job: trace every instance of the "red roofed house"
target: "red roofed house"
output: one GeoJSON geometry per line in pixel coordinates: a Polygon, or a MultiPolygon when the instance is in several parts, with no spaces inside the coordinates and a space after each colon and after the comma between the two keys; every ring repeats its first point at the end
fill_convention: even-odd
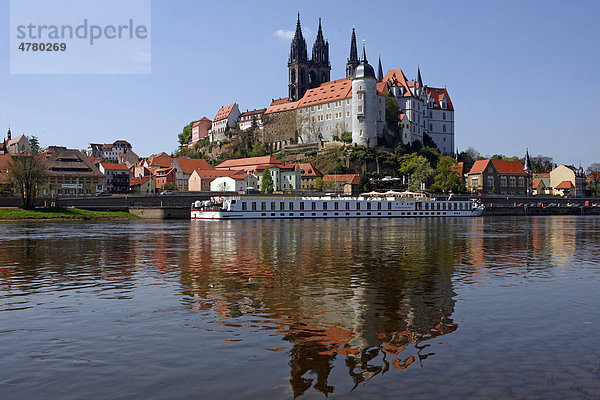
{"type": "Polygon", "coordinates": [[[294,164],[285,164],[279,160],[271,156],[264,156],[262,157],[255,157],[249,158],[228,160],[216,166],[217,170],[238,170],[257,175],[259,188],[262,183],[262,175],[265,169],[269,168],[272,178],[275,191],[292,190],[300,190],[301,180],[300,168],[294,164]]]}
{"type": "Polygon", "coordinates": [[[360,191],[359,182],[360,184],[360,176],[356,174],[335,174],[333,175],[324,175],[323,178],[324,184],[331,187],[331,189],[337,193],[340,192],[350,195],[359,193],[360,191]]]}
{"type": "Polygon", "coordinates": [[[218,177],[212,180],[210,184],[210,190],[220,192],[234,191],[237,192],[243,192],[250,188],[256,189],[258,185],[258,179],[254,174],[241,171],[236,171],[235,173],[231,173],[227,176],[218,177]]]}
{"type": "Polygon", "coordinates": [[[550,182],[554,195],[582,197],[583,196],[586,183],[586,177],[582,168],[578,169],[570,165],[559,165],[550,172],[550,182]]]}
{"type": "Polygon", "coordinates": [[[305,190],[314,190],[316,186],[316,179],[320,177],[322,178],[323,174],[315,167],[313,163],[303,163],[297,165],[300,169],[301,177],[301,188],[305,190]]]}
{"type": "Polygon", "coordinates": [[[201,140],[207,137],[212,126],[212,121],[204,116],[203,118],[195,122],[192,127],[192,137],[190,143],[192,145],[201,140]]]}
{"type": "Polygon", "coordinates": [[[99,164],[99,170],[105,175],[104,187],[104,191],[117,194],[122,193],[129,193],[130,185],[130,172],[128,167],[125,164],[109,163],[104,162],[99,164]]]}
{"type": "Polygon", "coordinates": [[[532,195],[543,195],[545,194],[552,195],[552,188],[550,184],[550,173],[532,173],[532,195]]]}
{"type": "Polygon", "coordinates": [[[236,173],[244,174],[244,171],[223,170],[219,170],[215,169],[211,170],[204,170],[200,169],[194,171],[191,175],[188,182],[188,191],[202,191],[207,192],[211,190],[210,187],[211,182],[216,178],[230,176],[236,173]]]}
{"type": "Polygon", "coordinates": [[[9,169],[8,165],[11,159],[11,154],[0,154],[0,195],[10,195],[12,192],[12,185],[8,175],[9,169]]]}
{"type": "Polygon", "coordinates": [[[236,128],[240,113],[238,105],[236,103],[220,108],[212,122],[212,126],[209,132],[209,137],[211,142],[219,141],[226,138],[226,131],[232,128],[236,128]]]}
{"type": "Polygon", "coordinates": [[[130,178],[130,192],[136,194],[150,195],[155,194],[156,185],[154,176],[147,176],[143,177],[137,178],[134,177],[130,178]]]}
{"type": "Polygon", "coordinates": [[[176,158],[172,160],[171,167],[176,169],[176,178],[175,183],[179,190],[184,191],[188,190],[188,186],[189,180],[192,174],[196,170],[214,170],[215,168],[211,166],[203,159],[195,159],[184,157],[186,158],[176,158]]]}
{"type": "Polygon", "coordinates": [[[173,183],[175,186],[176,178],[176,168],[163,168],[156,170],[155,181],[156,189],[162,189],[165,184],[169,182],[173,183]]]}
{"type": "Polygon", "coordinates": [[[487,159],[485,160],[477,160],[467,175],[467,188],[472,192],[476,192],[488,194],[515,195],[527,195],[527,186],[528,174],[524,169],[523,165],[518,161],[494,160],[487,159]]]}

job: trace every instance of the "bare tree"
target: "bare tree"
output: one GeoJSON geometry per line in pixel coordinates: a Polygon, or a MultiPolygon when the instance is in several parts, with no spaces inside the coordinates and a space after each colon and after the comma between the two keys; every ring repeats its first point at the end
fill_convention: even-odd
{"type": "Polygon", "coordinates": [[[38,194],[39,188],[43,185],[45,178],[45,167],[43,159],[40,156],[16,155],[11,157],[11,159],[8,164],[9,172],[9,177],[14,186],[15,191],[22,201],[22,207],[26,209],[33,209],[35,206],[35,200],[38,194]]]}

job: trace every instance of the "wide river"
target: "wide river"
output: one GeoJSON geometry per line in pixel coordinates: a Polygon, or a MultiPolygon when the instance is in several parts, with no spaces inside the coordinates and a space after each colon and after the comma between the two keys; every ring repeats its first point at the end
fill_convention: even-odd
{"type": "Polygon", "coordinates": [[[74,222],[0,223],[0,399],[129,399],[263,399],[272,398],[463,399],[467,398],[600,399],[600,217],[513,217],[502,218],[244,221],[74,222]]]}

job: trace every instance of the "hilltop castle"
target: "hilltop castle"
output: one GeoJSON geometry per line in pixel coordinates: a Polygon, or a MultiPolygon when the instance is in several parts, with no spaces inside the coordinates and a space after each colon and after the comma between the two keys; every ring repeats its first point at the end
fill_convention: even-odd
{"type": "Polygon", "coordinates": [[[298,13],[296,29],[291,43],[288,64],[288,97],[274,100],[266,110],[255,110],[241,113],[236,103],[220,109],[207,134],[212,142],[226,138],[228,130],[237,127],[247,129],[240,124],[242,114],[252,114],[252,119],[260,129],[260,140],[276,149],[295,143],[308,143],[339,140],[342,136],[351,134],[353,143],[371,147],[382,142],[386,124],[385,108],[386,96],[394,97],[401,111],[396,122],[402,144],[411,144],[417,140],[423,143],[427,134],[444,154],[454,154],[454,108],[446,89],[427,86],[423,82],[419,67],[416,80],[408,80],[401,69],[390,70],[384,76],[380,57],[377,73],[367,60],[366,50],[363,44],[362,57],[358,56],[355,28],[352,29],[349,57],[347,61],[345,78],[331,81],[330,71],[329,44],[324,35],[320,18],[310,60],[298,13]]]}

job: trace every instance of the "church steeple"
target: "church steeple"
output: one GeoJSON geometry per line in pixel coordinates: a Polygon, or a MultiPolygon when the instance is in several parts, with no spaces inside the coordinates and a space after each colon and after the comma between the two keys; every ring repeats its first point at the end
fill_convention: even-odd
{"type": "Polygon", "coordinates": [[[382,69],[381,58],[379,54],[378,70],[377,79],[378,81],[382,81],[383,79],[383,73],[382,69]]]}
{"type": "Polygon", "coordinates": [[[301,62],[306,62],[308,57],[307,56],[307,48],[305,40],[302,33],[300,19],[300,14],[298,11],[298,16],[296,29],[294,37],[292,41],[290,55],[290,62],[298,61],[301,62]]]}
{"type": "Polygon", "coordinates": [[[312,60],[316,66],[323,66],[330,67],[329,60],[328,42],[325,41],[323,36],[321,22],[321,18],[319,18],[319,23],[317,36],[315,42],[313,46],[312,56],[312,60]]]}
{"type": "Polygon", "coordinates": [[[532,167],[528,151],[528,149],[526,149],[526,154],[524,162],[524,171],[530,173],[532,172],[532,167]]]}
{"type": "Polygon", "coordinates": [[[346,78],[351,78],[354,74],[355,69],[359,64],[356,41],[355,28],[352,28],[352,35],[350,49],[350,56],[347,63],[346,74],[346,78]]]}
{"type": "Polygon", "coordinates": [[[11,131],[10,127],[9,127],[7,135],[7,138],[10,142],[11,138],[11,131]]]}
{"type": "Polygon", "coordinates": [[[418,72],[417,83],[419,84],[419,88],[423,89],[423,85],[420,69],[420,67],[418,67],[418,72]]]}

